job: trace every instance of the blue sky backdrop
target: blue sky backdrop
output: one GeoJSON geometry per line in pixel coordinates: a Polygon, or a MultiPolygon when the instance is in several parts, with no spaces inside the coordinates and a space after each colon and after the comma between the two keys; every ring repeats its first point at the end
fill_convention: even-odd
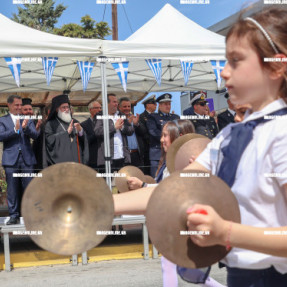
{"type": "MultiPolygon", "coordinates": [[[[237,0],[209,0],[210,4],[180,4],[180,0],[126,0],[126,4],[122,5],[118,5],[118,26],[119,40],[124,40],[127,38],[143,25],[151,18],[167,3],[169,3],[187,17],[203,27],[206,28],[224,19],[237,12],[244,7],[255,1],[237,0]]],[[[80,24],[81,17],[88,14],[98,22],[103,20],[109,23],[109,26],[112,27],[111,12],[111,5],[100,4],[96,4],[97,0],[55,0],[56,4],[62,4],[69,7],[65,10],[56,26],[59,27],[65,24],[72,23],[80,24]]],[[[13,13],[17,13],[18,9],[16,4],[13,4],[13,0],[1,0],[0,13],[10,18],[11,18],[13,13]]],[[[172,108],[176,113],[180,114],[180,93],[172,93],[174,101],[173,100],[172,108]]],[[[139,113],[143,111],[143,105],[138,104],[135,111],[139,113]]],[[[106,38],[111,40],[111,36],[106,38]]],[[[154,93],[158,96],[160,94],[154,93]]]]}

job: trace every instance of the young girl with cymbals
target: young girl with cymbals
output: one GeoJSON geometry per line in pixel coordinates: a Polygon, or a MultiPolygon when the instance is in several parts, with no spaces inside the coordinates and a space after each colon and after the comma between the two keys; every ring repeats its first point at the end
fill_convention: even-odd
{"type": "MultiPolygon", "coordinates": [[[[173,121],[168,121],[164,126],[162,131],[161,142],[161,157],[159,162],[159,166],[156,175],[156,180],[157,184],[149,184],[147,185],[149,188],[155,186],[170,175],[167,169],[166,164],[166,154],[170,147],[173,142],[179,137],[186,134],[194,132],[194,127],[190,120],[175,120],[173,121]]],[[[178,281],[177,268],[176,264],[171,262],[163,256],[161,258],[163,285],[165,287],[174,287],[178,286],[178,281]]],[[[206,268],[202,269],[190,269],[191,278],[189,282],[198,283],[203,283],[199,286],[212,287],[222,287],[222,285],[212,278],[208,276],[210,268],[206,268]]],[[[145,186],[146,186],[141,180],[135,177],[129,177],[128,180],[129,187],[131,190],[145,186]]],[[[114,196],[116,206],[115,211],[119,210],[118,205],[119,200],[125,197],[128,198],[134,192],[130,192],[123,194],[114,196]]],[[[125,206],[125,208],[128,206],[133,206],[134,201],[130,200],[125,206]]],[[[137,205],[135,203],[135,208],[137,205]]],[[[127,213],[129,213],[127,209],[127,213]]]]}
{"type": "Polygon", "coordinates": [[[239,20],[230,30],[226,38],[226,57],[228,61],[221,75],[225,80],[231,100],[236,105],[250,104],[252,111],[252,115],[248,111],[243,122],[229,125],[210,143],[206,149],[187,169],[203,168],[221,178],[230,186],[238,201],[241,214],[241,224],[225,221],[209,206],[196,204],[187,210],[188,217],[187,224],[190,230],[210,230],[210,236],[192,235],[191,240],[200,246],[225,245],[227,249],[233,248],[222,262],[227,266],[228,277],[227,282],[229,287],[254,287],[273,286],[280,287],[287,286],[287,133],[287,56],[287,10],[272,7],[258,13],[254,16],[239,20]]]}

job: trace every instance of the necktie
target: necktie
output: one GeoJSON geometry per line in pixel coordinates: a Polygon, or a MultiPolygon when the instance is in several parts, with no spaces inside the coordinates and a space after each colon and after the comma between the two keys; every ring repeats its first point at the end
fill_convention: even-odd
{"type": "Polygon", "coordinates": [[[163,176],[163,172],[166,166],[166,162],[164,161],[160,169],[156,178],[156,182],[158,183],[162,180],[163,176]]]}
{"type": "MultiPolygon", "coordinates": [[[[230,142],[226,147],[222,148],[222,152],[224,157],[219,169],[217,176],[224,180],[231,188],[235,180],[235,177],[238,165],[241,157],[244,151],[253,137],[253,131],[256,126],[261,123],[268,121],[272,119],[264,119],[264,117],[259,118],[245,123],[239,124],[233,127],[231,131],[231,138],[230,142]]],[[[287,108],[282,109],[267,115],[268,116],[278,115],[282,115],[287,114],[287,108]]]]}

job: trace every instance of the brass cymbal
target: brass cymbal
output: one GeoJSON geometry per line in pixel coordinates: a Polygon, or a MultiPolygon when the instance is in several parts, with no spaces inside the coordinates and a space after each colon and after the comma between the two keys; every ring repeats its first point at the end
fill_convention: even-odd
{"type": "Polygon", "coordinates": [[[175,156],[174,167],[175,167],[175,171],[181,170],[188,166],[189,164],[189,160],[191,156],[195,156],[195,158],[203,151],[211,140],[210,139],[206,137],[207,138],[198,138],[190,140],[189,141],[184,143],[178,150],[175,156]]]}
{"type": "Polygon", "coordinates": [[[148,175],[144,175],[144,182],[148,184],[155,184],[156,182],[156,181],[152,176],[148,175]]]}
{"type": "Polygon", "coordinates": [[[182,145],[188,141],[192,139],[201,138],[206,138],[205,136],[198,134],[194,133],[190,133],[179,137],[171,144],[167,152],[166,157],[166,162],[169,173],[171,173],[175,171],[175,157],[177,152],[182,145]]]}
{"type": "Polygon", "coordinates": [[[27,231],[41,231],[43,235],[32,235],[31,237],[34,242],[42,248],[54,253],[64,255],[70,255],[82,253],[101,243],[106,235],[98,235],[98,231],[107,231],[111,229],[114,213],[114,208],[112,194],[103,178],[97,177],[97,173],[92,169],[84,165],[77,163],[68,162],[53,165],[47,168],[42,171],[42,177],[34,178],[25,191],[22,202],[22,212],[27,231]]]}
{"type": "Polygon", "coordinates": [[[119,174],[124,174],[127,176],[121,177],[115,177],[115,184],[120,193],[124,192],[129,191],[129,187],[127,182],[127,178],[130,177],[136,177],[140,179],[142,181],[144,181],[144,175],[142,171],[138,168],[134,166],[125,166],[118,171],[119,174]]]}
{"type": "Polygon", "coordinates": [[[152,195],[149,201],[146,214],[147,224],[150,238],[152,242],[160,252],[169,260],[180,266],[188,268],[197,268],[206,267],[211,265],[225,257],[228,253],[225,247],[218,245],[207,247],[200,247],[192,242],[189,235],[180,235],[181,231],[187,231],[187,218],[186,209],[197,203],[211,205],[222,218],[235,222],[240,222],[240,213],[238,204],[234,195],[226,184],[218,177],[211,175],[208,177],[183,177],[179,174],[186,173],[202,173],[202,171],[194,170],[188,170],[183,172],[176,171],[158,185],[152,195]]]}

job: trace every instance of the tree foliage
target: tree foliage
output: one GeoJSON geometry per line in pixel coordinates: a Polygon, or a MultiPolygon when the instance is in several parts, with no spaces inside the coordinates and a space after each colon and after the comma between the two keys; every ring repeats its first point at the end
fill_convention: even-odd
{"type": "Polygon", "coordinates": [[[64,25],[60,28],[55,28],[54,31],[55,34],[64,36],[68,37],[85,38],[93,39],[91,38],[102,39],[111,34],[111,30],[109,27],[107,22],[100,22],[96,23],[96,21],[92,19],[89,15],[86,15],[81,18],[81,21],[82,25],[80,25],[73,23],[68,24],[64,25]]]}
{"type": "Polygon", "coordinates": [[[28,4],[24,4],[24,8],[18,5],[18,14],[14,13],[12,19],[14,21],[35,29],[47,32],[53,32],[55,25],[58,21],[58,19],[66,9],[67,7],[60,4],[55,7],[55,1],[51,0],[43,0],[41,4],[34,4],[36,5],[28,4]]]}
{"type": "Polygon", "coordinates": [[[54,28],[62,14],[68,7],[60,4],[55,7],[55,0],[43,0],[41,4],[23,4],[24,7],[18,6],[18,14],[13,14],[12,20],[30,27],[43,31],[51,33],[68,37],[79,38],[89,38],[104,39],[106,36],[111,35],[111,30],[109,27],[107,22],[97,22],[88,15],[83,16],[81,19],[81,25],[73,23],[66,24],[59,28],[54,28]]]}

